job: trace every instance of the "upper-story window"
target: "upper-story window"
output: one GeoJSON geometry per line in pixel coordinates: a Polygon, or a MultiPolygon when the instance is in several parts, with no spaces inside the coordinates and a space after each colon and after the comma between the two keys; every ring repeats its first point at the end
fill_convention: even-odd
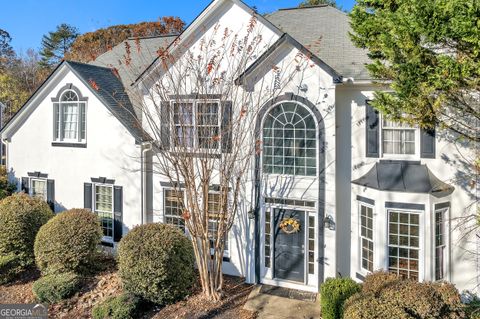
{"type": "Polygon", "coordinates": [[[263,126],[263,167],[264,173],[309,176],[316,176],[317,158],[316,160],[317,149],[316,126],[314,118],[310,112],[303,106],[295,102],[285,102],[274,107],[269,111],[265,118],[263,126]]]}
{"type": "Polygon", "coordinates": [[[405,123],[388,120],[384,118],[382,122],[382,136],[383,154],[410,155],[416,155],[416,147],[417,145],[416,138],[418,134],[417,132],[417,128],[410,126],[405,123]]]}
{"type": "Polygon", "coordinates": [[[202,101],[194,101],[190,102],[173,103],[173,122],[175,130],[171,135],[173,147],[193,149],[215,150],[219,149],[220,133],[220,103],[213,101],[208,102],[202,101]]]}
{"type": "Polygon", "coordinates": [[[67,85],[67,87],[61,90],[57,98],[52,99],[54,103],[54,139],[56,142],[83,143],[86,141],[86,99],[81,97],[79,91],[74,87],[67,85]]]}

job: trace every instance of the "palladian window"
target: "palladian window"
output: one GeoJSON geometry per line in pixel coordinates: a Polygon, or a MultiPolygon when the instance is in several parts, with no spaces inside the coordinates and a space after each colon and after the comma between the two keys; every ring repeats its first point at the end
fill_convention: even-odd
{"type": "Polygon", "coordinates": [[[86,115],[85,117],[86,102],[82,101],[78,95],[74,90],[68,89],[63,91],[58,102],[54,102],[54,140],[60,142],[85,142],[86,136],[86,115]]]}
{"type": "Polygon", "coordinates": [[[310,112],[303,106],[294,102],[285,102],[274,107],[268,113],[265,118],[263,128],[263,167],[264,173],[271,174],[281,174],[307,176],[316,176],[317,170],[316,158],[317,150],[316,127],[314,118],[310,112]]]}

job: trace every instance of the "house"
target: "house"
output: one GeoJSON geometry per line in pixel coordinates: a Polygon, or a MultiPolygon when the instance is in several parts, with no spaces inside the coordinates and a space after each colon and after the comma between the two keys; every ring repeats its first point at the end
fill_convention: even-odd
{"type": "MultiPolygon", "coordinates": [[[[476,197],[476,189],[465,183],[462,177],[470,175],[464,159],[472,155],[472,148],[449,141],[447,132],[408,127],[385,119],[369,105],[375,91],[388,89],[388,84],[375,83],[366,70],[367,54],[350,43],[348,16],[330,5],[280,10],[264,17],[257,15],[256,23],[265,44],[256,61],[250,64],[241,81],[235,83],[255,92],[263,77],[272,77],[257,70],[268,61],[279,64],[300,54],[310,57],[311,63],[303,78],[285,86],[275,99],[266,101],[258,115],[256,131],[265,142],[257,161],[253,161],[251,179],[247,182],[245,198],[254,198],[253,202],[246,201],[229,234],[223,269],[225,273],[245,277],[249,283],[262,283],[316,292],[326,277],[349,276],[361,282],[370,271],[385,269],[416,280],[449,280],[460,289],[476,289],[479,280],[476,235],[465,230],[471,225],[462,223],[476,197]],[[273,124],[283,135],[292,130],[306,138],[293,164],[286,160],[289,146],[287,140],[268,133],[273,124]],[[293,235],[278,231],[280,214],[294,219],[300,224],[293,235]],[[246,212],[251,205],[258,208],[253,216],[246,212]],[[293,122],[293,116],[298,116],[303,122],[293,122]],[[285,150],[281,155],[275,153],[276,149],[285,150]]],[[[181,211],[171,194],[172,184],[150,168],[155,162],[155,151],[138,101],[143,99],[161,79],[154,70],[161,62],[159,51],[174,50],[174,46],[186,48],[195,46],[204,35],[212,35],[217,25],[238,29],[247,25],[255,12],[240,0],[214,0],[181,35],[127,40],[89,64],[66,61],[61,63],[1,132],[2,141],[6,142],[7,167],[18,188],[34,196],[42,196],[53,205],[56,212],[75,207],[89,208],[101,217],[105,244],[114,246],[128,230],[137,225],[152,222],[164,222],[182,226],[181,211]],[[125,69],[125,59],[131,67],[125,69]]],[[[178,91],[193,104],[197,95],[178,91]]],[[[234,113],[241,106],[233,104],[234,113]]]]}

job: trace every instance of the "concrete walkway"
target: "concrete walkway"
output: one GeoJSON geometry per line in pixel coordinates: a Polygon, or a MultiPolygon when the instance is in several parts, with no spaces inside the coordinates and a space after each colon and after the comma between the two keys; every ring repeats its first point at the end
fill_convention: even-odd
{"type": "Polygon", "coordinates": [[[315,302],[298,300],[276,296],[270,294],[260,293],[261,285],[258,285],[250,294],[248,299],[243,308],[247,310],[257,312],[258,316],[257,319],[288,319],[295,318],[306,319],[320,319],[320,297],[315,302]]]}

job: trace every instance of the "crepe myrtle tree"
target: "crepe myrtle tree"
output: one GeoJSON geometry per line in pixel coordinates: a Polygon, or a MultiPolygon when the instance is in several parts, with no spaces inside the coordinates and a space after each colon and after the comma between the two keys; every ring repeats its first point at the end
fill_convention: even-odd
{"type": "Polygon", "coordinates": [[[211,34],[207,34],[194,45],[189,47],[174,43],[173,49],[159,52],[161,62],[153,77],[158,80],[150,91],[143,110],[143,118],[156,143],[156,164],[153,168],[155,172],[168,179],[174,187],[174,193],[183,210],[182,216],[186,231],[192,241],[204,295],[214,300],[220,299],[223,283],[222,266],[227,236],[244,199],[245,182],[249,179],[254,155],[261,151],[262,143],[255,135],[255,124],[258,113],[265,102],[280,94],[281,90],[299,78],[311,64],[308,56],[297,54],[292,60],[281,65],[265,62],[256,73],[261,79],[254,84],[242,81],[241,76],[272,43],[265,42],[258,27],[256,17],[252,16],[244,30],[233,30],[219,24],[215,25],[211,34]],[[185,93],[194,93],[191,100],[185,99],[185,93]]]}
{"type": "MultiPolygon", "coordinates": [[[[246,182],[252,178],[253,159],[261,152],[262,142],[255,134],[257,115],[264,104],[277,96],[287,87],[301,87],[306,70],[314,66],[308,54],[296,53],[289,59],[276,63],[274,54],[257,66],[248,81],[241,75],[275,42],[264,39],[254,14],[245,26],[238,30],[217,24],[202,37],[193,42],[176,40],[169,48],[162,48],[157,51],[159,57],[146,77],[131,96],[138,98],[136,112],[142,112],[142,126],[151,138],[154,157],[151,170],[172,184],[171,197],[181,208],[179,225],[191,239],[204,295],[211,300],[221,300],[223,286],[222,267],[227,236],[239,211],[245,207],[248,200],[245,196],[246,182]]],[[[122,67],[128,68],[131,63],[130,51],[134,49],[127,46],[122,67]]],[[[136,41],[137,51],[141,52],[140,44],[136,41]]]]}

